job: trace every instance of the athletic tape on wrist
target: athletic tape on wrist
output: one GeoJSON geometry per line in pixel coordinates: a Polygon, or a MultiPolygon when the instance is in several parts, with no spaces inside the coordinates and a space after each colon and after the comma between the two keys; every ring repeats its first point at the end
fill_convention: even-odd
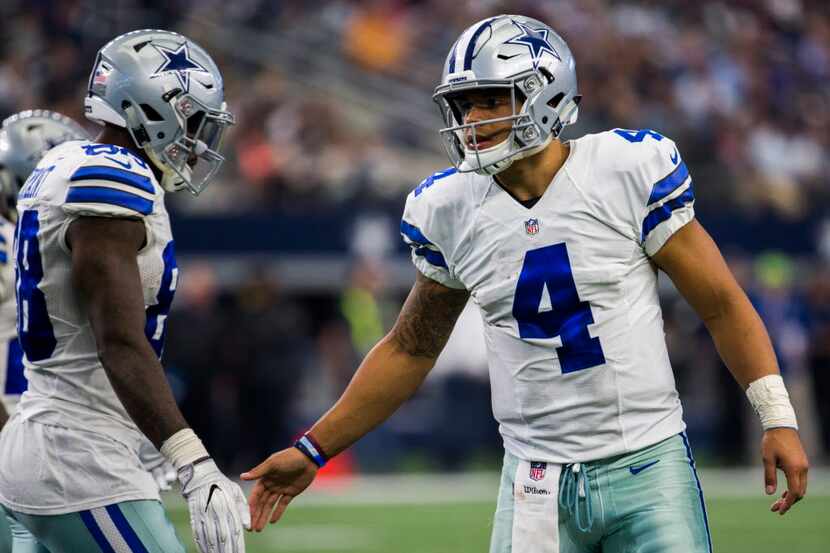
{"type": "Polygon", "coordinates": [[[798,429],[795,413],[790,401],[789,396],[781,376],[776,374],[765,376],[752,382],[746,390],[747,397],[758,415],[764,430],[772,428],[786,427],[798,429]]]}
{"type": "Polygon", "coordinates": [[[324,466],[328,460],[325,454],[313,438],[307,433],[295,442],[294,446],[298,449],[316,464],[320,469],[324,466]]]}
{"type": "Polygon", "coordinates": [[[160,451],[174,466],[177,470],[200,459],[209,457],[207,450],[193,430],[188,427],[177,432],[168,438],[161,446],[160,451]]]}

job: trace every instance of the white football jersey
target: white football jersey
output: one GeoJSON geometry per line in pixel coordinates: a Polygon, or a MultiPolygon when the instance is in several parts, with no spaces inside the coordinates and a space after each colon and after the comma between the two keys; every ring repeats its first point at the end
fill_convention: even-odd
{"type": "Polygon", "coordinates": [[[0,500],[14,509],[33,514],[59,514],[131,499],[158,499],[158,492],[151,476],[141,466],[136,453],[144,437],[118,399],[99,359],[95,338],[86,311],[71,282],[71,254],[66,242],[67,229],[76,218],[86,216],[141,219],[146,227],[146,243],[137,255],[147,314],[146,335],[159,356],[164,342],[165,322],[177,283],[177,270],[169,219],[164,203],[164,193],[147,163],[123,147],[74,140],[57,146],[45,155],[20,192],[17,205],[19,214],[14,250],[17,268],[18,329],[28,384],[10,426],[37,423],[48,426],[48,432],[35,432],[31,439],[22,439],[20,428],[4,432],[0,441],[0,500]],[[21,443],[20,451],[10,451],[5,442],[21,443]],[[54,444],[48,440],[65,441],[54,456],[54,444]]]}
{"type": "Polygon", "coordinates": [[[14,412],[21,393],[25,390],[26,382],[23,372],[22,351],[17,340],[16,321],[15,280],[14,261],[12,254],[15,224],[0,215],[0,388],[3,404],[9,414],[14,412]]]}
{"type": "Polygon", "coordinates": [[[694,217],[692,182],[673,141],[655,132],[618,129],[571,140],[569,156],[539,201],[529,209],[517,201],[490,177],[448,169],[424,180],[407,198],[401,229],[419,272],[449,287],[468,290],[482,312],[488,349],[493,408],[507,450],[521,459],[564,463],[596,460],[647,447],[683,430],[685,426],[666,347],[657,289],[657,269],[650,259],[670,236],[694,217]]]}

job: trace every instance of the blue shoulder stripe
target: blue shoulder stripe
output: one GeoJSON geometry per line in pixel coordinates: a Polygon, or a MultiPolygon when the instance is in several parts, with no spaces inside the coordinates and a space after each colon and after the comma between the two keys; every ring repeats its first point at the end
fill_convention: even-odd
{"type": "Polygon", "coordinates": [[[435,182],[458,172],[457,168],[451,167],[439,172],[437,172],[423,180],[414,190],[414,196],[417,197],[427,188],[431,187],[435,182]]]}
{"type": "Polygon", "coordinates": [[[423,234],[418,228],[402,219],[400,227],[401,233],[411,241],[416,255],[423,257],[431,264],[439,267],[448,268],[447,264],[444,257],[441,253],[427,246],[434,246],[423,234]]]}
{"type": "Polygon", "coordinates": [[[400,232],[408,238],[412,242],[420,246],[433,245],[416,226],[412,225],[404,220],[401,220],[400,228],[400,232]]]}
{"type": "Polygon", "coordinates": [[[147,215],[151,213],[153,208],[153,201],[125,191],[104,187],[71,187],[66,198],[66,203],[97,203],[114,205],[135,211],[143,215],[147,215]]]}
{"type": "Polygon", "coordinates": [[[673,211],[681,208],[694,200],[694,194],[691,182],[689,187],[684,193],[650,212],[643,221],[642,230],[642,240],[644,241],[650,232],[661,223],[669,219],[673,211]]]}
{"type": "Polygon", "coordinates": [[[446,270],[448,267],[444,257],[439,251],[433,250],[427,247],[422,247],[415,250],[415,254],[419,256],[424,257],[427,261],[433,265],[445,268],[446,270]]]}
{"type": "Polygon", "coordinates": [[[6,244],[7,242],[6,238],[2,235],[0,235],[0,244],[6,244]]]}
{"type": "Polygon", "coordinates": [[[684,162],[681,161],[679,165],[667,176],[654,184],[651,194],[646,205],[650,205],[659,201],[669,195],[686,181],[689,175],[689,172],[684,162]]]}
{"type": "Polygon", "coordinates": [[[122,512],[118,504],[106,505],[106,510],[125,542],[126,542],[132,553],[149,553],[147,549],[130,524],[122,512]]]}
{"type": "Polygon", "coordinates": [[[0,251],[0,264],[4,265],[8,263],[8,257],[7,252],[3,251],[0,251]]]}
{"type": "Polygon", "coordinates": [[[149,177],[130,171],[114,167],[106,166],[85,166],[77,169],[70,178],[71,181],[92,180],[98,180],[111,181],[134,187],[151,194],[156,193],[149,177]]]}

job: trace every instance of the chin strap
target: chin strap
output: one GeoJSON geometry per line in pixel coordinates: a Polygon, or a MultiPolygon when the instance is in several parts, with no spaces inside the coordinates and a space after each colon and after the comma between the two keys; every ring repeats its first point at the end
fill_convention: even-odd
{"type": "Polygon", "coordinates": [[[513,164],[513,158],[507,158],[507,159],[499,161],[477,169],[474,172],[480,175],[489,176],[493,176],[505,170],[513,164]]]}
{"type": "MultiPolygon", "coordinates": [[[[509,168],[515,161],[532,156],[549,146],[553,139],[553,134],[551,133],[546,140],[534,147],[513,154],[505,158],[478,168],[473,170],[478,174],[488,176],[493,176],[509,168]]],[[[504,141],[515,140],[513,134],[504,141]]],[[[493,147],[496,148],[503,145],[503,143],[493,147]]],[[[472,155],[475,156],[475,152],[471,151],[472,155]]]]}
{"type": "MultiPolygon", "coordinates": [[[[160,183],[163,189],[168,192],[176,192],[187,188],[187,184],[183,178],[174,170],[164,163],[154,151],[150,148],[143,149],[153,163],[162,173],[162,177],[160,183]]],[[[190,171],[190,168],[186,166],[186,171],[190,171]]]]}

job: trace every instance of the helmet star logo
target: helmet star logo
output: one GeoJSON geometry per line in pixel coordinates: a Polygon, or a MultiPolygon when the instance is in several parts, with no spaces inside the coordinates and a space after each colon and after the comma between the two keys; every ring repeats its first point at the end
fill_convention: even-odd
{"type": "Polygon", "coordinates": [[[534,67],[537,66],[543,54],[547,53],[561,61],[561,58],[549,41],[550,30],[545,28],[539,29],[534,29],[527,25],[517,21],[512,22],[520,29],[520,33],[506,41],[505,44],[512,44],[524,46],[528,48],[532,57],[534,67]]]}
{"type": "Polygon", "coordinates": [[[190,77],[190,73],[194,71],[198,72],[209,73],[208,69],[203,66],[191,58],[189,52],[188,43],[184,41],[177,49],[172,50],[153,43],[153,47],[164,57],[164,61],[155,71],[151,77],[156,77],[168,73],[175,73],[185,92],[189,92],[190,77]]]}

